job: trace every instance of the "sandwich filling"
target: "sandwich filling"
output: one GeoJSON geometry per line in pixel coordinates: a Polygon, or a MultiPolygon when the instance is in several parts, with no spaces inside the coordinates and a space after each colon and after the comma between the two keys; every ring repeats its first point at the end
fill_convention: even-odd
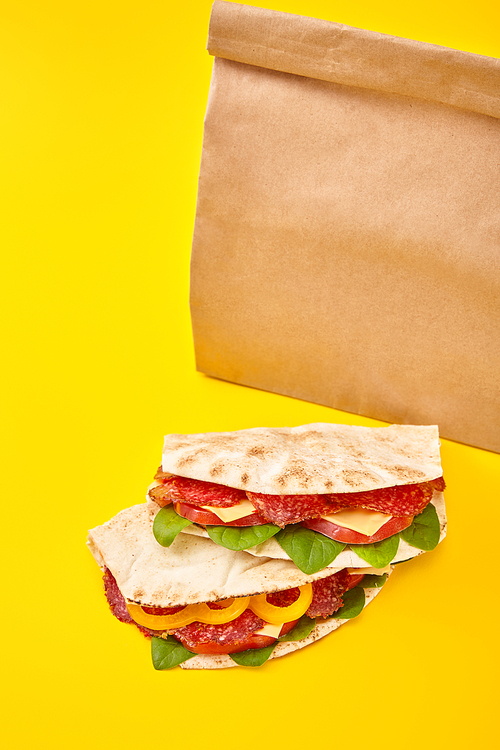
{"type": "Polygon", "coordinates": [[[316,495],[266,495],[167,473],[160,468],[148,493],[149,498],[160,508],[153,529],[157,541],[164,546],[169,546],[177,534],[190,524],[203,528],[214,542],[232,549],[250,549],[273,537],[303,572],[311,573],[322,568],[308,562],[305,569],[296,554],[298,546],[318,545],[317,535],[330,544],[318,562],[321,567],[331,563],[346,545],[350,545],[358,555],[372,565],[383,566],[393,560],[399,547],[399,535],[416,548],[430,550],[438,543],[440,536],[440,522],[431,501],[435,493],[441,493],[446,486],[442,477],[418,484],[404,485],[353,493],[332,493],[316,495]]]}
{"type": "Polygon", "coordinates": [[[334,615],[339,619],[348,619],[359,614],[365,603],[363,587],[381,587],[391,569],[382,570],[373,570],[367,575],[362,571],[343,569],[329,576],[298,587],[272,593],[186,606],[165,608],[140,605],[125,600],[111,572],[105,568],[103,580],[107,600],[113,614],[122,622],[133,624],[148,638],[161,639],[180,644],[190,654],[238,654],[249,651],[264,649],[278,643],[278,639],[299,640],[312,632],[318,618],[322,620],[334,615]]]}
{"type": "Polygon", "coordinates": [[[331,518],[347,508],[356,508],[385,516],[382,526],[394,517],[403,518],[407,527],[415,515],[420,514],[432,499],[434,491],[443,492],[445,485],[443,477],[419,484],[402,485],[362,492],[342,493],[329,493],[314,495],[272,495],[245,491],[218,484],[184,477],[163,472],[160,466],[155,476],[154,483],[147,494],[161,508],[173,502],[179,515],[189,518],[190,511],[198,512],[200,520],[195,522],[202,524],[205,517],[205,526],[211,523],[241,526],[271,523],[283,528],[287,525],[320,518],[331,518]],[[238,518],[223,520],[224,516],[216,514],[219,509],[242,508],[245,514],[238,518]]]}

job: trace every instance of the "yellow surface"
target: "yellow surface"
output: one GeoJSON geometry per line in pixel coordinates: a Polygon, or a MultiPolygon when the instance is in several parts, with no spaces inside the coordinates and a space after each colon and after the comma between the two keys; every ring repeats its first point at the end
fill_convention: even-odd
{"type": "MultiPolygon", "coordinates": [[[[241,668],[216,672],[154,672],[147,643],[137,631],[116,621],[106,607],[98,568],[85,547],[86,530],[142,499],[160,460],[163,433],[236,429],[259,425],[292,425],[319,420],[371,425],[377,423],[321,407],[213,380],[194,372],[188,305],[188,269],[204,113],[212,63],[205,50],[210,0],[188,2],[87,0],[21,0],[0,3],[0,91],[2,299],[6,334],[3,347],[4,443],[2,642],[2,740],[6,748],[222,748],[391,748],[493,747],[496,723],[499,599],[495,580],[483,572],[498,569],[500,456],[443,440],[442,455],[448,484],[449,536],[439,549],[398,569],[380,596],[363,615],[316,645],[255,670],[241,668]]],[[[485,0],[475,2],[282,0],[268,7],[500,57],[498,4],[485,0]]]]}

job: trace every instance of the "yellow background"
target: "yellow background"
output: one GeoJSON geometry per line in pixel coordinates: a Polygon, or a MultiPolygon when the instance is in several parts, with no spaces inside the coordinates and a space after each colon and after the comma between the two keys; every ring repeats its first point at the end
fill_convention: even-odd
{"type": "MultiPolygon", "coordinates": [[[[115,620],[107,610],[98,569],[85,546],[86,530],[107,520],[121,509],[141,501],[160,459],[163,434],[333,421],[370,425],[375,421],[210,379],[194,371],[188,304],[189,260],[204,115],[212,62],[205,49],[211,1],[4,1],[0,3],[0,91],[2,299],[5,333],[2,392],[4,398],[2,580],[2,707],[6,712],[0,731],[7,748],[274,748],[423,748],[493,746],[496,719],[498,654],[498,565],[500,456],[443,440],[442,455],[448,486],[449,536],[439,549],[398,569],[382,594],[363,615],[320,643],[256,670],[238,669],[215,672],[154,672],[147,643],[139,633],[115,620]]],[[[266,6],[500,58],[498,3],[477,2],[368,0],[329,2],[319,0],[269,1],[266,6]]]]}

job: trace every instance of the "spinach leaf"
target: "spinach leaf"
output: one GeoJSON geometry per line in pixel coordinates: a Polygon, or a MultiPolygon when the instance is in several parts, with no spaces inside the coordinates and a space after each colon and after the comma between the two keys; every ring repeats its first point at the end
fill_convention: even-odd
{"type": "Polygon", "coordinates": [[[350,545],[352,551],[356,553],[360,558],[369,563],[370,566],[377,568],[384,568],[396,555],[399,544],[399,534],[396,534],[382,541],[363,545],[350,545]]]}
{"type": "Polygon", "coordinates": [[[362,581],[357,585],[363,589],[370,588],[381,588],[387,580],[388,574],[381,575],[365,575],[362,581]]]}
{"type": "Polygon", "coordinates": [[[168,670],[195,656],[195,654],[189,651],[178,641],[174,637],[169,635],[166,639],[155,637],[151,637],[151,649],[153,665],[156,670],[168,670]]]}
{"type": "Polygon", "coordinates": [[[156,540],[159,544],[165,547],[169,547],[181,530],[193,522],[180,516],[176,512],[173,505],[167,505],[160,509],[155,518],[153,524],[153,533],[156,540]]]}
{"type": "Polygon", "coordinates": [[[340,554],[346,545],[331,539],[319,533],[296,524],[288,526],[277,533],[276,540],[300,570],[307,574],[312,574],[324,569],[340,554]]]}
{"type": "Polygon", "coordinates": [[[428,504],[421,514],[415,517],[410,527],[400,532],[401,538],[412,546],[425,551],[433,550],[437,546],[440,536],[440,524],[436,509],[432,504],[428,504]]]}
{"type": "Polygon", "coordinates": [[[278,533],[279,527],[272,524],[265,524],[256,526],[240,527],[216,526],[207,525],[206,530],[212,540],[217,544],[231,550],[239,551],[247,549],[267,540],[278,533]]]}
{"type": "Polygon", "coordinates": [[[278,638],[279,641],[297,641],[302,640],[310,634],[316,625],[316,620],[310,618],[306,615],[303,615],[291,631],[285,635],[278,638]]]}
{"type": "Polygon", "coordinates": [[[359,615],[363,609],[365,604],[365,596],[363,588],[359,587],[348,590],[342,597],[344,603],[341,609],[337,610],[331,617],[333,619],[351,619],[359,615]]]}
{"type": "Polygon", "coordinates": [[[259,649],[252,649],[242,652],[229,654],[229,655],[233,661],[242,666],[257,667],[265,663],[269,658],[277,644],[277,642],[267,647],[259,649]]]}

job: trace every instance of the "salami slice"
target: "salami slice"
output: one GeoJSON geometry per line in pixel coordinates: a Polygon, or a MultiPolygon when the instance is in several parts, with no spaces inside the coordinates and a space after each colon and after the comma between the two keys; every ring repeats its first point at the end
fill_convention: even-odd
{"type": "Polygon", "coordinates": [[[204,505],[224,508],[234,506],[247,499],[245,491],[214,483],[191,479],[158,471],[154,479],[162,484],[150,489],[149,496],[159,505],[163,506],[173,501],[181,501],[199,507],[204,505]]]}
{"type": "Polygon", "coordinates": [[[347,507],[359,507],[397,517],[414,516],[422,512],[432,498],[433,490],[442,491],[445,485],[442,477],[426,483],[403,485],[356,493],[342,493],[318,495],[271,495],[247,492],[247,496],[261,515],[270,522],[282,527],[286,525],[330,514],[347,507]]]}
{"type": "Polygon", "coordinates": [[[308,518],[313,518],[330,513],[329,495],[275,495],[247,492],[247,496],[259,513],[270,522],[283,528],[288,524],[297,523],[308,518]]]}
{"type": "Polygon", "coordinates": [[[429,482],[417,484],[402,485],[357,493],[340,493],[327,496],[331,505],[331,513],[346,507],[359,507],[397,517],[414,516],[422,512],[432,498],[434,490],[443,491],[439,488],[444,488],[444,480],[440,478],[429,482]]]}
{"type": "Polygon", "coordinates": [[[201,645],[214,643],[222,645],[236,644],[245,640],[255,632],[264,626],[263,620],[256,615],[248,608],[237,618],[231,622],[219,625],[209,625],[198,622],[194,622],[182,628],[171,631],[172,635],[182,641],[185,646],[193,649],[201,645]]]}
{"type": "Polygon", "coordinates": [[[268,594],[266,597],[267,602],[272,605],[278,607],[287,607],[294,603],[299,597],[300,593],[300,589],[296,587],[294,588],[283,591],[268,594]]]}
{"type": "Polygon", "coordinates": [[[118,587],[116,580],[109,570],[106,568],[103,577],[103,582],[105,591],[105,595],[113,615],[121,622],[135,625],[141,631],[145,637],[149,637],[159,635],[159,631],[155,631],[144,627],[136,623],[130,615],[127,609],[125,600],[118,587]]]}
{"type": "Polygon", "coordinates": [[[402,485],[362,492],[307,495],[278,495],[249,492],[214,483],[191,479],[162,472],[160,468],[155,477],[156,481],[161,483],[149,490],[149,496],[161,507],[175,501],[181,501],[195,507],[208,506],[225,508],[234,506],[246,499],[250,500],[263,519],[280,527],[330,514],[347,507],[360,507],[398,517],[419,515],[431,500],[434,490],[441,491],[446,487],[442,477],[425,483],[402,485]]]}
{"type": "Polygon", "coordinates": [[[346,568],[333,575],[313,582],[313,599],[306,613],[310,618],[321,617],[326,617],[332,614],[342,606],[342,594],[346,592],[350,585],[350,576],[346,568]]]}

